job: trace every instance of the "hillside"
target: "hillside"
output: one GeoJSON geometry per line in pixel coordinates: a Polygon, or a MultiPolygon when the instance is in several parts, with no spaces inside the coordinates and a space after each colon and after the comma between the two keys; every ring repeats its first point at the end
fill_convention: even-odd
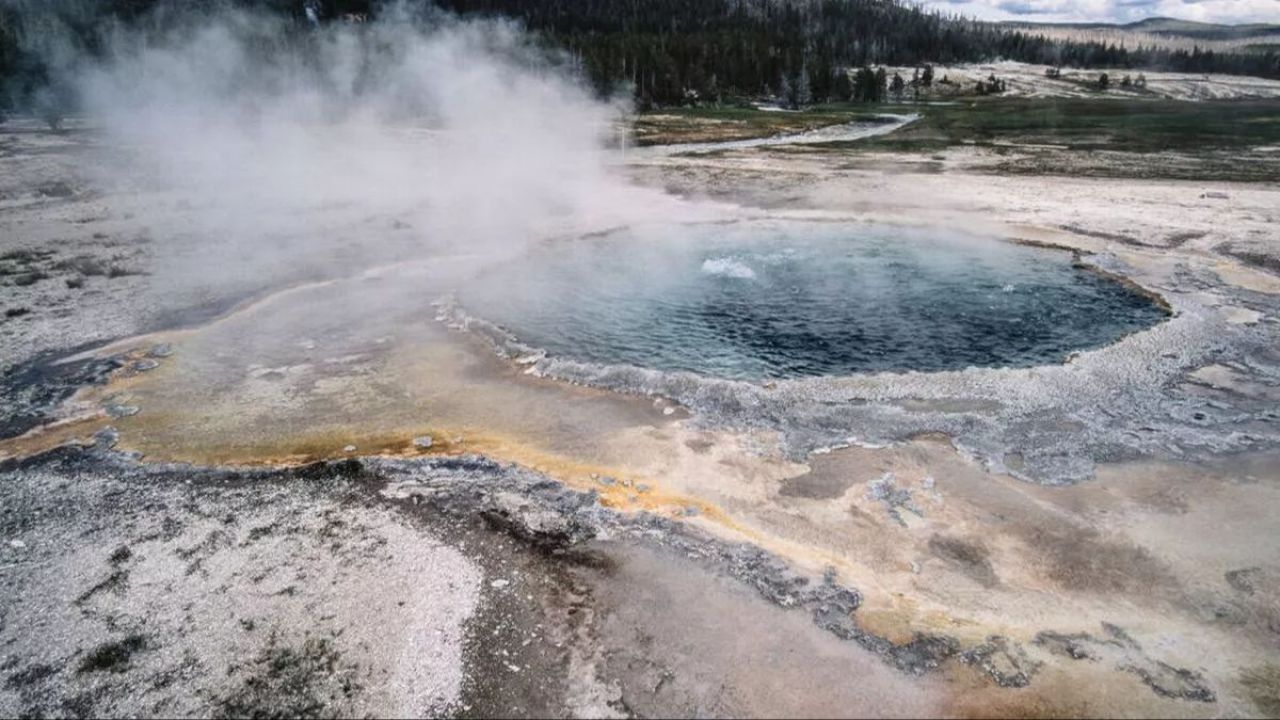
{"type": "MultiPolygon", "coordinates": [[[[597,0],[587,3],[558,0],[443,0],[442,5],[460,13],[513,17],[567,49],[602,91],[629,84],[642,104],[672,104],[766,94],[803,102],[848,98],[842,79],[845,68],[882,65],[911,66],[1006,60],[1084,68],[1128,68],[1280,77],[1280,54],[1273,49],[1220,48],[1208,53],[1190,42],[1186,46],[1090,36],[1091,32],[1057,33],[1039,26],[1018,27],[925,11],[914,5],[896,0],[828,0],[824,2],[790,2],[774,0],[662,0],[637,4],[631,0],[597,0]]],[[[1170,31],[1172,20],[1149,26],[1170,31]]]]}
{"type": "MultiPolygon", "coordinates": [[[[1017,25],[981,22],[925,10],[902,0],[544,0],[438,0],[439,7],[463,16],[510,18],[537,34],[549,47],[564,51],[565,57],[602,94],[632,93],[641,107],[730,102],[764,96],[784,98],[794,105],[851,98],[850,68],[990,62],[997,59],[1080,68],[1123,68],[1280,77],[1280,49],[1270,45],[1269,26],[1234,28],[1156,19],[1136,24],[1144,29],[1098,26],[1017,25]],[[1231,35],[1226,40],[1191,40],[1188,33],[1231,35]]],[[[190,6],[168,0],[63,0],[56,2],[19,1],[0,6],[0,77],[9,106],[22,106],[56,81],[66,46],[94,54],[115,26],[114,22],[190,22],[190,6]],[[61,32],[66,42],[49,41],[61,32]]],[[[331,0],[309,6],[322,23],[376,15],[380,4],[362,0],[331,0]]],[[[294,16],[299,35],[312,31],[302,3],[279,0],[243,0],[235,4],[294,16]]]]}
{"type": "Polygon", "coordinates": [[[1230,25],[1189,21],[1171,18],[1155,17],[1119,26],[1124,29],[1139,32],[1197,39],[1214,40],[1225,40],[1280,36],[1280,24],[1252,23],[1248,24],[1230,25]]]}
{"type": "Polygon", "coordinates": [[[1037,35],[1059,41],[1113,44],[1131,49],[1144,48],[1172,51],[1205,52],[1258,55],[1276,51],[1280,46],[1280,24],[1259,23],[1232,25],[1197,22],[1170,18],[1157,17],[1125,24],[1091,23],[1032,23],[1014,20],[998,24],[1013,31],[1037,35]]]}
{"type": "Polygon", "coordinates": [[[1000,25],[1023,30],[1055,30],[1070,29],[1088,31],[1110,30],[1202,40],[1231,40],[1263,38],[1280,36],[1280,24],[1255,23],[1232,25],[1191,21],[1164,17],[1154,17],[1125,24],[1101,23],[1038,23],[1019,21],[1006,21],[1000,25]]]}

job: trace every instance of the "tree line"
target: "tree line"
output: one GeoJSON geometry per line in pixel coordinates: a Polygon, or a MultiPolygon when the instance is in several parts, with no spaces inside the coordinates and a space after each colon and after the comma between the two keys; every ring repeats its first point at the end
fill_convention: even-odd
{"type": "MultiPolygon", "coordinates": [[[[869,98],[869,80],[858,81],[860,68],[1009,60],[1081,68],[1161,69],[1185,72],[1246,74],[1280,79],[1280,51],[1236,52],[1189,51],[1054,39],[1028,31],[923,10],[900,0],[436,0],[436,5],[460,15],[513,18],[553,46],[601,93],[632,92],[641,106],[720,102],[765,96],[805,102],[869,98]]],[[[23,53],[24,13],[33,3],[0,4],[0,77],[21,84],[40,83],[39,60],[23,53]]],[[[375,16],[384,5],[377,0],[226,0],[229,4],[248,5],[293,15],[302,27],[317,18],[329,22],[375,16]]],[[[78,14],[68,26],[86,35],[93,34],[95,13],[128,22],[171,0],[39,0],[34,3],[77,8],[78,14]]]]}
{"type": "Polygon", "coordinates": [[[463,15],[513,17],[562,46],[601,92],[629,86],[641,104],[665,105],[760,96],[793,97],[802,90],[814,103],[857,97],[844,83],[851,69],[881,66],[916,66],[1005,59],[1048,65],[1087,68],[1162,69],[1183,72],[1245,74],[1280,78],[1280,52],[1215,53],[1060,40],[1025,31],[924,10],[898,0],[572,0],[439,0],[440,5],[463,15]]]}

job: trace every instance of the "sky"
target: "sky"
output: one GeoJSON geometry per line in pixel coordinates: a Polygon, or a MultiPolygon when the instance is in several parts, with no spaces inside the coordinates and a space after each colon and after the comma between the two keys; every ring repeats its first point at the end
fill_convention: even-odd
{"type": "Polygon", "coordinates": [[[1205,22],[1234,24],[1256,22],[1280,23],[1280,0],[922,0],[925,7],[987,20],[1013,20],[1035,22],[1102,22],[1125,23],[1157,16],[1205,22]]]}

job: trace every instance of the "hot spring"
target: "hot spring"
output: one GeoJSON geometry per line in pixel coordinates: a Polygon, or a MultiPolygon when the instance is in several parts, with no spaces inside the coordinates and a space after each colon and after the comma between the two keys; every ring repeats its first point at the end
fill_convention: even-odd
{"type": "Polygon", "coordinates": [[[978,367],[1023,367],[1062,362],[1071,352],[1100,347],[1161,320],[1165,312],[1149,298],[1122,284],[1075,265],[1070,254],[949,231],[815,221],[760,221],[730,224],[673,225],[630,229],[540,245],[517,259],[491,268],[458,296],[469,313],[497,323],[521,341],[558,357],[608,365],[618,364],[739,379],[767,379],[889,371],[939,371],[978,367]]]}

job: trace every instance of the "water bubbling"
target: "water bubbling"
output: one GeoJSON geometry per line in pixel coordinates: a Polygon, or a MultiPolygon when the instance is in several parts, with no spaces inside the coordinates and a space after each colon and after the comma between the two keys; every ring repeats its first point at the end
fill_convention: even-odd
{"type": "Polygon", "coordinates": [[[552,355],[596,363],[689,371],[716,377],[758,379],[887,371],[941,371],[977,366],[1022,367],[1061,362],[1073,351],[1099,347],[1158,322],[1165,314],[1150,299],[1125,286],[1074,265],[1069,254],[952,232],[849,223],[763,221],[725,225],[669,225],[657,231],[627,230],[540,247],[516,261],[495,267],[461,294],[460,301],[471,313],[501,324],[525,343],[546,349],[552,355]]]}

